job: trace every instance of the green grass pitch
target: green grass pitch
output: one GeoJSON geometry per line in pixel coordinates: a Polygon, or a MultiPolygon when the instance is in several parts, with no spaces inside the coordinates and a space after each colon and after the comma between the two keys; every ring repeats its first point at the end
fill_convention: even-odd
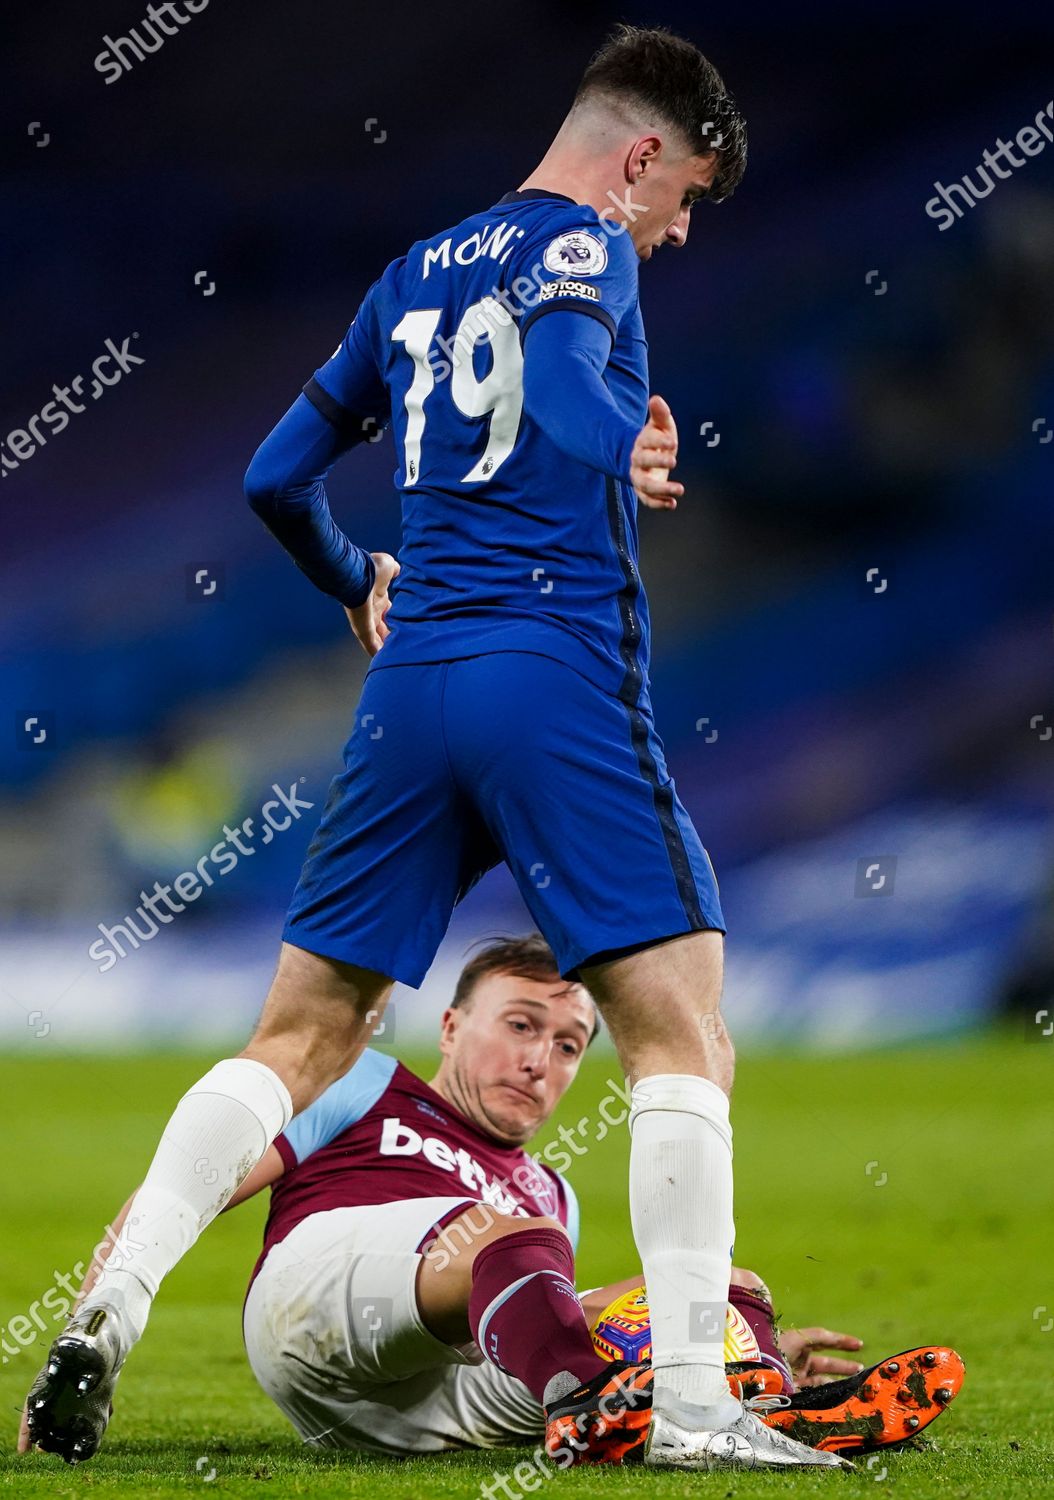
{"type": "MultiPolygon", "coordinates": [[[[957,1346],[968,1364],[964,1392],[916,1450],[885,1455],[852,1475],[662,1474],[623,1470],[581,1470],[521,1485],[511,1475],[530,1450],[395,1462],[307,1450],[257,1387],[242,1353],[239,1318],[245,1282],[258,1249],[264,1203],[250,1203],[216,1223],[164,1286],[143,1341],[122,1374],[114,1420],[97,1459],[73,1471],[52,1456],[14,1454],[18,1409],[58,1323],[14,1355],[0,1367],[0,1396],[8,1427],[0,1448],[0,1487],[25,1495],[341,1496],[388,1500],[477,1495],[496,1473],[510,1475],[507,1494],[688,1496],[700,1490],[723,1498],[781,1491],[879,1497],[1022,1497],[1054,1494],[1054,1191],[1054,1046],[1003,1033],[846,1057],[744,1056],[735,1088],[738,1260],[765,1275],[785,1320],[859,1333],[872,1360],[928,1340],[957,1346]]],[[[56,1056],[42,1047],[0,1060],[7,1168],[0,1232],[0,1318],[8,1345],[11,1321],[85,1256],[145,1168],[162,1125],[178,1095],[215,1059],[185,1054],[96,1060],[56,1056]]],[[[618,1070],[610,1054],[591,1055],[559,1118],[568,1125],[587,1121],[570,1174],[584,1206],[579,1284],[594,1285],[636,1269],[625,1204],[627,1139],[624,1127],[596,1140],[596,1108],[618,1070]]]]}

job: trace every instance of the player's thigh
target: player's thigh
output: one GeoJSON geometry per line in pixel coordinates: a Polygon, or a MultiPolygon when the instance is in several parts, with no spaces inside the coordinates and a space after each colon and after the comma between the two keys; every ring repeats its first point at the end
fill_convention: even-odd
{"type": "MultiPolygon", "coordinates": [[[[416,1456],[469,1448],[490,1449],[537,1441],[545,1430],[544,1412],[525,1386],[488,1363],[439,1367],[372,1390],[368,1399],[342,1403],[333,1401],[326,1426],[314,1429],[313,1446],[363,1450],[392,1457],[416,1456]]],[[[550,1473],[543,1459],[538,1464],[538,1485],[543,1474],[550,1473]]]]}
{"type": "Polygon", "coordinates": [[[441,713],[445,664],[377,669],[367,674],[352,734],[345,749],[345,768],[333,781],[321,822],[310,846],[282,936],[290,944],[418,987],[445,933],[453,907],[460,896],[497,857],[484,826],[450,775],[442,738],[441,713]]]}
{"type": "Polygon", "coordinates": [[[433,1237],[435,1226],[468,1205],[468,1200],[454,1196],[406,1199],[384,1204],[339,1207],[308,1214],[268,1253],[252,1291],[260,1284],[264,1296],[257,1306],[257,1326],[265,1341],[281,1351],[290,1369],[303,1368],[363,1394],[375,1385],[401,1379],[440,1365],[463,1362],[466,1355],[432,1337],[419,1316],[416,1287],[423,1246],[433,1237]]]}
{"type": "MultiPolygon", "coordinates": [[[[486,1449],[538,1442],[545,1429],[544,1410],[525,1385],[488,1362],[450,1367],[441,1372],[428,1398],[410,1416],[431,1431],[465,1435],[473,1446],[486,1449]]],[[[539,1477],[552,1477],[552,1467],[543,1459],[538,1464],[539,1477]]],[[[539,1486],[524,1483],[523,1490],[539,1486]]],[[[535,1461],[528,1459],[526,1463],[529,1469],[535,1461]]]]}
{"type": "Polygon", "coordinates": [[[480,1361],[478,1349],[453,1347],[433,1337],[422,1321],[416,1294],[423,1247],[434,1239],[437,1225],[450,1223],[457,1210],[481,1207],[456,1198],[433,1198],[310,1214],[270,1251],[245,1301],[244,1334],[249,1361],[261,1386],[307,1442],[314,1446],[360,1449],[395,1455],[434,1452],[449,1448],[501,1446],[539,1434],[544,1424],[542,1410],[519,1382],[480,1361]]]}
{"type": "Polygon", "coordinates": [[[456,774],[469,788],[513,874],[533,918],[553,948],[564,975],[629,949],[685,933],[725,930],[713,867],[671,779],[647,701],[629,706],[559,661],[528,653],[496,653],[451,665],[444,719],[456,774]]]}
{"type": "Polygon", "coordinates": [[[250,1362],[260,1384],[302,1433],[320,1433],[338,1406],[350,1438],[360,1420],[369,1438],[369,1407],[387,1386],[465,1361],[467,1354],[436,1339],[423,1324],[417,1306],[416,1285],[422,1245],[436,1226],[466,1201],[454,1197],[405,1200],[389,1204],[339,1208],[312,1213],[270,1250],[252,1286],[245,1305],[244,1334],[250,1362]]]}

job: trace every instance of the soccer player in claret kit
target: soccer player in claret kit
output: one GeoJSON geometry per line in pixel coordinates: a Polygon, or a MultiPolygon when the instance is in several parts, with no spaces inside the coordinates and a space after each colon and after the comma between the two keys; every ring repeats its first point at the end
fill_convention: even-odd
{"type": "MultiPolygon", "coordinates": [[[[580,977],[597,1000],[632,1088],[629,1205],[651,1309],[654,1385],[643,1460],[652,1465],[702,1469],[745,1457],[756,1467],[841,1463],[769,1430],[728,1391],[722,1339],[734,1232],[729,1102],[734,1050],[719,1016],[724,924],[713,868],[672,782],[653,720],[648,687],[649,615],[638,568],[636,506],[675,510],[677,433],[668,404],[650,392],[637,272],[661,245],[684,246],[694,202],[728,198],[745,170],[745,126],[715,67],[689,42],[664,31],[620,27],[589,64],[566,120],[535,172],[484,210],[415,244],[369,289],[346,336],[259,449],[245,478],[249,502],[312,582],[345,606],[353,631],[372,658],[352,734],[290,908],[278,968],[256,1032],[242,1055],[219,1063],[179,1101],[127,1219],[136,1247],[109,1262],[29,1392],[30,1437],[74,1462],[95,1452],[109,1416],[116,1373],[143,1331],[157,1287],[287,1125],[356,1061],[396,981],[420,986],[461,896],[503,859],[567,978],[580,977]],[[333,522],[323,479],[343,453],[391,423],[403,517],[399,560],[361,550],[333,522]]],[[[608,1430],[613,1380],[606,1370],[584,1384],[568,1370],[544,1394],[550,1418],[572,1413],[584,1431],[608,1430]]],[[[566,1256],[556,1242],[536,1245],[530,1268],[512,1258],[509,1282],[532,1275],[532,1318],[545,1317],[543,1290],[562,1300],[566,1256]]]]}
{"type": "MultiPolygon", "coordinates": [[[[480,945],[462,971],[441,1021],[439,1067],[430,1081],[371,1047],[275,1140],[224,1206],[224,1213],[269,1187],[270,1211],[243,1310],[245,1352],[262,1388],[310,1446],[364,1450],[391,1457],[535,1444],[534,1463],[544,1472],[597,1458],[599,1436],[609,1462],[640,1461],[651,1407],[650,1317],[641,1277],[578,1293],[570,1276],[580,1223],[576,1194],[563,1172],[575,1159],[554,1140],[535,1157],[525,1151],[565,1096],[599,1027],[593,1000],[580,984],[565,982],[543,937],[533,934],[480,945]],[[550,1380],[570,1369],[588,1388],[606,1362],[610,1376],[624,1375],[625,1413],[600,1431],[588,1399],[583,1432],[573,1404],[550,1419],[543,1403],[550,1380]],[[536,1271],[538,1246],[555,1251],[555,1265],[536,1271]]],[[[820,1327],[779,1330],[770,1295],[757,1273],[733,1266],[724,1323],[728,1387],[767,1423],[814,1448],[850,1453],[904,1442],[941,1415],[962,1385],[963,1363],[954,1350],[932,1344],[901,1352],[867,1368],[843,1355],[862,1348],[859,1338],[820,1327]]],[[[87,1299],[110,1256],[120,1254],[134,1190],[96,1251],[78,1300],[87,1299]]],[[[23,1420],[18,1451],[30,1442],[23,1420]]],[[[604,1412],[619,1412],[612,1392],[604,1412]]]]}

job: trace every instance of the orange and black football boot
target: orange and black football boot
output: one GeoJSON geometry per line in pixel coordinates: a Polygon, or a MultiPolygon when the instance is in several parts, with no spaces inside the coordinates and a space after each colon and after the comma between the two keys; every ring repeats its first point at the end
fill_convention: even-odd
{"type": "Polygon", "coordinates": [[[549,1458],[561,1468],[584,1463],[642,1463],[652,1412],[652,1370],[650,1364],[611,1362],[590,1381],[569,1392],[546,1408],[545,1448],[549,1458]]]}
{"type": "Polygon", "coordinates": [[[798,1391],[778,1408],[759,1412],[766,1424],[816,1449],[837,1452],[856,1451],[901,1444],[918,1434],[946,1409],[962,1387],[965,1370],[962,1359],[954,1350],[938,1346],[923,1346],[892,1356],[854,1376],[798,1391]]]}
{"type": "MultiPolygon", "coordinates": [[[[546,1451],[562,1468],[581,1463],[641,1463],[651,1417],[652,1399],[652,1371],[650,1363],[611,1362],[597,1377],[560,1398],[546,1409],[546,1451]]],[[[726,1368],[729,1390],[760,1416],[768,1406],[786,1402],[783,1379],[779,1372],[764,1363],[727,1364],[726,1368]]]]}

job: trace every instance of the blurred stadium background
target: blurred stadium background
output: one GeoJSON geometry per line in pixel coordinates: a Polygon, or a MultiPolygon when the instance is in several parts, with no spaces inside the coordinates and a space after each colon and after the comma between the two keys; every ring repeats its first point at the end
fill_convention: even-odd
{"type": "MultiPolygon", "coordinates": [[[[1052,586],[1054,145],[1031,158],[945,231],[924,211],[937,183],[956,183],[1047,106],[1054,16],[1009,4],[974,27],[954,8],[755,5],[713,13],[672,1],[621,16],[684,30],[716,61],[749,120],[752,158],[743,187],[729,205],[697,209],[686,253],[664,252],[641,272],[654,389],[669,398],[680,425],[686,499],[675,516],[644,513],[641,548],[655,625],[655,709],[674,775],[717,868],[730,929],[727,1013],[740,1043],[784,1038],[825,1050],[951,1033],[1015,1007],[1025,1028],[1054,1006],[1054,600],[1052,586]]],[[[144,19],[142,0],[10,11],[5,252],[5,432],[20,428],[113,341],[143,360],[19,466],[4,470],[0,598],[5,731],[0,737],[0,1048],[220,1045],[244,1039],[266,991],[284,910],[353,717],[364,664],[337,608],[301,577],[242,501],[241,478],[255,447],[342,335],[370,281],[411,242],[516,188],[540,157],[614,13],[599,5],[264,6],[218,0],[108,86],[92,59],[144,19]],[[104,973],[87,951],[154,887],[191,868],[277,784],[316,805],[104,973]]],[[[470,940],[528,922],[511,880],[496,871],[463,904],[421,997],[398,991],[393,1018],[400,1041],[426,1039],[470,940]]],[[[388,438],[343,462],[330,487],[336,517],[363,546],[397,550],[398,515],[388,438]]]]}

